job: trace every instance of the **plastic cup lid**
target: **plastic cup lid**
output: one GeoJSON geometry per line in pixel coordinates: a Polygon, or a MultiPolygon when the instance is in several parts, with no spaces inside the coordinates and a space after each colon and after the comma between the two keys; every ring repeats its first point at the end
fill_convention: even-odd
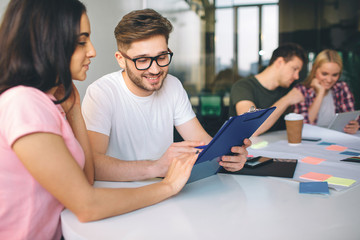
{"type": "Polygon", "coordinates": [[[291,113],[287,114],[284,118],[286,120],[294,121],[295,120],[302,120],[304,119],[303,115],[295,113],[291,113]]]}

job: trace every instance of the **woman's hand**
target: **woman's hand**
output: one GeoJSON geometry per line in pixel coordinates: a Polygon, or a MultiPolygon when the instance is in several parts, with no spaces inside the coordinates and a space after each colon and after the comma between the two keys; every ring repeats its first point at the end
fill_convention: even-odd
{"type": "Polygon", "coordinates": [[[163,182],[170,185],[174,194],[177,194],[184,186],[190,177],[191,171],[196,160],[199,154],[195,153],[186,153],[178,156],[173,159],[165,178],[164,178],[163,182]]]}
{"type": "Polygon", "coordinates": [[[156,166],[156,176],[163,177],[165,177],[171,163],[175,158],[185,153],[194,153],[200,150],[194,147],[196,147],[202,145],[204,145],[204,143],[199,141],[181,141],[183,142],[178,142],[172,143],[166,151],[161,157],[161,158],[154,162],[156,166]]]}
{"type": "Polygon", "coordinates": [[[359,125],[358,121],[354,120],[351,121],[345,126],[344,131],[345,133],[354,134],[359,130],[359,125]]]}
{"type": "Polygon", "coordinates": [[[311,83],[310,85],[313,89],[314,87],[314,89],[317,94],[324,93],[325,93],[325,88],[322,86],[317,78],[314,78],[311,83]]]}

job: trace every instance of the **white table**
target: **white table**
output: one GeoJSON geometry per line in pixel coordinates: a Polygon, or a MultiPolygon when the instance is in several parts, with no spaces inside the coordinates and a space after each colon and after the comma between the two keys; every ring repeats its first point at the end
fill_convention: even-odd
{"type": "MultiPolygon", "coordinates": [[[[72,212],[64,210],[61,216],[64,239],[154,239],[158,240],[165,239],[207,239],[225,240],[232,239],[249,239],[253,240],[262,239],[327,239],[360,239],[360,185],[340,192],[331,190],[329,195],[299,194],[299,183],[288,179],[282,178],[218,174],[213,176],[187,185],[178,195],[156,205],[130,213],[98,221],[87,223],[80,223],[72,212]]],[[[95,187],[135,187],[147,184],[157,180],[152,181],[124,183],[116,182],[96,182],[95,187]]],[[[261,140],[273,140],[286,139],[285,132],[270,133],[258,138],[261,140]]],[[[258,141],[255,137],[253,141],[258,141]]]]}

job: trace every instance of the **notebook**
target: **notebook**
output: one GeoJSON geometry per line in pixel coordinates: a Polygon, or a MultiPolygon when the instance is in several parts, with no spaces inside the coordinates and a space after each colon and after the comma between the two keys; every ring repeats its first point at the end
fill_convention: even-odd
{"type": "Polygon", "coordinates": [[[223,169],[220,170],[219,173],[223,173],[241,175],[267,176],[281,177],[286,178],[293,178],[296,168],[297,164],[297,160],[295,159],[290,159],[274,158],[273,161],[268,164],[263,165],[255,168],[244,168],[236,172],[230,172],[223,169]]]}

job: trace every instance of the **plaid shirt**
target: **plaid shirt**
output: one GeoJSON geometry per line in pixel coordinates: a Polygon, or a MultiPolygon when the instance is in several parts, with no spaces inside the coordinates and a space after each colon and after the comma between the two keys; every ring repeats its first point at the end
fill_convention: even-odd
{"type": "MultiPolygon", "coordinates": [[[[348,86],[345,82],[339,81],[334,84],[334,85],[331,89],[333,92],[333,97],[335,108],[335,112],[338,113],[345,112],[354,111],[354,98],[348,86]]],[[[304,123],[309,123],[308,110],[311,105],[316,97],[316,91],[312,88],[307,88],[303,85],[299,84],[294,87],[300,90],[305,98],[305,101],[294,105],[294,112],[304,115],[304,123]]],[[[314,125],[318,120],[316,119],[314,125]]]]}

